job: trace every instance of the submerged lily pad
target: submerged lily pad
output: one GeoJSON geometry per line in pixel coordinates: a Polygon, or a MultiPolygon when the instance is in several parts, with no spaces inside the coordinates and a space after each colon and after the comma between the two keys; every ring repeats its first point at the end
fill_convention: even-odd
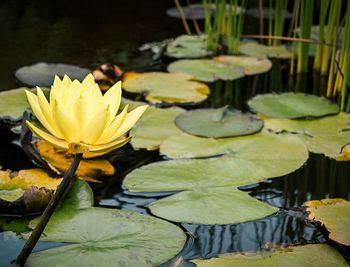
{"type": "Polygon", "coordinates": [[[322,223],[326,228],[329,233],[329,238],[341,244],[346,246],[350,246],[350,201],[342,199],[325,199],[321,200],[315,200],[309,201],[305,203],[308,213],[309,211],[308,219],[312,221],[318,221],[322,223]]]}
{"type": "Polygon", "coordinates": [[[278,58],[287,59],[291,57],[291,52],[284,45],[276,46],[268,46],[252,42],[248,42],[250,43],[245,43],[240,45],[239,50],[241,53],[247,55],[259,58],[263,58],[267,57],[274,58],[278,58]]]}
{"type": "Polygon", "coordinates": [[[199,102],[205,100],[210,92],[208,86],[200,82],[192,81],[193,77],[189,75],[178,73],[148,72],[150,73],[134,73],[130,72],[125,75],[123,84],[122,85],[124,90],[133,93],[145,93],[146,97],[146,100],[155,103],[163,102],[170,103],[184,103],[199,102]]]}
{"type": "MultiPolygon", "coordinates": [[[[41,140],[34,143],[37,149],[42,158],[46,161],[52,166],[54,170],[58,170],[60,172],[66,172],[68,169],[72,161],[74,156],[72,154],[68,154],[65,150],[58,148],[52,145],[45,141],[41,140]]],[[[104,176],[112,176],[115,172],[113,165],[109,161],[102,159],[82,159],[76,172],[79,177],[88,181],[95,181],[100,178],[104,176]]]]}
{"type": "MultiPolygon", "coordinates": [[[[169,223],[150,216],[143,215],[133,212],[112,209],[98,208],[89,207],[87,205],[72,207],[71,200],[66,200],[62,206],[53,215],[45,229],[43,234],[40,240],[71,243],[68,245],[50,249],[31,254],[28,262],[28,266],[99,266],[103,267],[116,266],[156,266],[175,256],[182,248],[186,240],[185,234],[176,226],[169,223]]],[[[30,225],[32,228],[38,220],[34,220],[30,225]]],[[[74,201],[81,204],[81,201],[74,201]]]]}
{"type": "Polygon", "coordinates": [[[236,65],[230,65],[218,62],[213,60],[207,59],[199,59],[197,60],[179,60],[172,63],[168,66],[168,71],[172,73],[183,73],[188,74],[194,77],[195,79],[206,82],[212,82],[219,79],[224,80],[233,80],[238,79],[244,76],[244,69],[236,65]]]}
{"type": "Polygon", "coordinates": [[[72,79],[77,79],[81,81],[90,73],[90,69],[82,68],[77,66],[65,64],[61,64],[45,63],[41,62],[33,65],[19,68],[15,73],[16,78],[23,83],[27,84],[31,86],[43,86],[48,87],[52,85],[54,80],[55,75],[62,77],[66,74],[72,79]]]}
{"type": "Polygon", "coordinates": [[[273,131],[278,133],[282,131],[286,131],[295,134],[303,140],[307,146],[310,152],[327,155],[325,156],[339,160],[350,160],[350,158],[346,156],[347,150],[347,146],[350,142],[350,115],[346,113],[339,113],[339,114],[311,120],[295,120],[271,118],[265,118],[265,127],[273,131]]]}
{"type": "Polygon", "coordinates": [[[249,100],[248,103],[249,107],[256,112],[262,114],[266,116],[280,118],[286,118],[293,119],[291,118],[312,117],[319,117],[331,114],[335,114],[339,112],[339,107],[336,103],[332,103],[332,102],[322,97],[300,93],[296,93],[288,92],[289,93],[275,94],[268,94],[258,95],[249,100]]]}
{"type": "Polygon", "coordinates": [[[255,57],[247,56],[232,56],[222,55],[214,58],[215,61],[217,61],[228,64],[229,65],[234,65],[239,66],[243,68],[246,75],[253,75],[262,73],[266,72],[270,70],[272,66],[272,62],[269,59],[265,58],[260,59],[255,57]]]}
{"type": "Polygon", "coordinates": [[[181,114],[176,118],[176,125],[183,131],[192,135],[217,138],[228,137],[243,135],[248,135],[259,131],[263,126],[263,121],[252,115],[244,114],[239,111],[230,111],[227,106],[216,109],[200,109],[188,111],[181,114]]]}
{"type": "MultiPolygon", "coordinates": [[[[9,90],[1,92],[0,93],[0,118],[3,119],[9,119],[15,121],[19,121],[22,117],[23,112],[28,108],[29,108],[29,104],[26,97],[25,90],[36,90],[25,87],[21,87],[21,88],[9,90]]],[[[49,89],[43,88],[44,94],[47,95],[49,91],[49,89]]]]}
{"type": "MultiPolygon", "coordinates": [[[[228,153],[225,156],[203,160],[199,159],[185,160],[173,160],[153,163],[135,170],[128,174],[123,184],[127,189],[133,192],[142,192],[183,191],[169,197],[164,198],[152,203],[149,207],[153,214],[173,221],[193,223],[212,224],[220,224],[237,223],[257,219],[273,213],[276,209],[258,201],[245,193],[238,190],[237,187],[259,182],[269,178],[281,176],[291,172],[298,168],[304,163],[308,156],[306,148],[302,141],[295,137],[273,135],[263,133],[246,137],[228,138],[223,140],[231,139],[231,143],[214,144],[209,142],[218,142],[218,140],[191,136],[185,134],[171,137],[161,145],[176,137],[181,142],[174,142],[174,149],[178,144],[181,156],[217,155],[228,153]],[[180,143],[193,144],[185,149],[180,143]],[[194,144],[197,140],[201,141],[194,144]]],[[[179,156],[179,152],[175,151],[169,156],[179,156]]]]}
{"type": "Polygon", "coordinates": [[[300,266],[307,267],[315,267],[313,266],[325,267],[332,266],[337,267],[348,266],[345,260],[337,250],[325,244],[308,244],[310,245],[294,246],[276,249],[270,252],[254,253],[232,253],[220,255],[217,257],[209,259],[200,259],[190,260],[199,267],[217,267],[246,266],[244,267],[253,266],[265,267],[290,266],[296,267],[300,266]]]}
{"type": "Polygon", "coordinates": [[[166,50],[165,54],[170,57],[179,58],[199,58],[211,55],[214,53],[206,49],[206,35],[183,35],[179,36],[168,44],[166,50]]]}

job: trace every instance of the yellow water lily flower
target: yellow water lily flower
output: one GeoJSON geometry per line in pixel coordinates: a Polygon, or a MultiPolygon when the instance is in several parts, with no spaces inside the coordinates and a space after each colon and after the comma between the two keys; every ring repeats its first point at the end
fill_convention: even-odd
{"type": "Polygon", "coordinates": [[[48,102],[41,89],[37,86],[37,96],[30,91],[26,91],[28,100],[33,112],[46,131],[36,126],[28,120],[26,122],[31,131],[41,138],[57,147],[69,150],[73,153],[87,153],[96,155],[100,155],[122,146],[128,142],[130,138],[126,138],[125,134],[131,129],[147,108],[147,104],[136,108],[130,112],[127,111],[128,105],[117,115],[121,99],[121,81],[112,86],[103,96],[91,73],[81,83],[77,80],[72,81],[67,75],[61,80],[56,76],[50,92],[50,98],[48,102]]]}

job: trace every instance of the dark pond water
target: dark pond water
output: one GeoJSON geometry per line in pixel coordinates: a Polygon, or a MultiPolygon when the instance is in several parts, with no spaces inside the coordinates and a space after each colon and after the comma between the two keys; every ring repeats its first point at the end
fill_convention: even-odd
{"type": "MultiPolygon", "coordinates": [[[[43,1],[9,0],[0,2],[0,57],[0,91],[21,86],[14,76],[15,70],[21,66],[33,64],[40,61],[58,63],[68,63],[92,68],[104,63],[114,63],[127,70],[138,70],[161,69],[166,65],[150,65],[151,54],[137,51],[138,46],[145,42],[160,40],[183,33],[181,21],[165,16],[165,10],[173,5],[173,1],[154,1],[140,0],[131,2],[126,0],[110,1],[104,0],[96,1],[43,1]]],[[[246,187],[240,189],[249,192],[251,196],[280,208],[279,212],[271,216],[255,221],[238,224],[209,226],[207,225],[179,224],[188,234],[188,241],[181,254],[184,259],[209,258],[222,253],[240,251],[257,251],[264,250],[268,244],[301,244],[327,242],[321,232],[313,225],[307,222],[302,205],[306,200],[338,197],[350,200],[350,164],[337,162],[318,155],[312,155],[303,167],[291,174],[246,187]]],[[[291,90],[319,94],[324,90],[324,80],[310,73],[294,79],[289,77],[286,62],[275,60],[273,69],[267,74],[242,79],[232,82],[218,82],[210,84],[212,93],[207,101],[198,106],[203,107],[219,107],[227,104],[238,109],[247,110],[246,100],[257,93],[286,91],[291,90]]],[[[163,196],[146,194],[135,195],[125,191],[120,187],[123,177],[132,169],[157,160],[164,160],[155,152],[133,151],[129,145],[107,156],[118,169],[118,174],[100,185],[93,184],[96,200],[94,204],[105,207],[113,207],[145,213],[150,213],[144,206],[163,196]]],[[[0,166],[15,170],[32,167],[26,156],[15,143],[17,136],[3,130],[0,133],[0,166]]],[[[8,266],[24,243],[9,232],[1,232],[0,237],[0,266],[8,266]]],[[[36,251],[61,244],[39,242],[36,251]]]]}

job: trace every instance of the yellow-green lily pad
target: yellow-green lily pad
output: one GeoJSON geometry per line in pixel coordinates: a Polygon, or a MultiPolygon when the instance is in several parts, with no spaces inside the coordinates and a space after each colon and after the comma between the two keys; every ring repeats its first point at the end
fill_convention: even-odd
{"type": "Polygon", "coordinates": [[[250,42],[246,43],[244,43],[240,45],[239,50],[242,54],[259,58],[266,58],[264,57],[276,58],[289,59],[291,56],[291,52],[287,49],[285,45],[275,46],[268,46],[261,44],[250,42]]]}
{"type": "Polygon", "coordinates": [[[339,106],[335,103],[333,103],[325,98],[307,94],[299,93],[287,92],[289,93],[275,94],[268,94],[258,95],[249,100],[248,104],[251,109],[257,113],[262,114],[266,116],[280,118],[289,118],[289,119],[305,117],[319,117],[332,114],[335,114],[339,112],[339,106]]]}
{"type": "Polygon", "coordinates": [[[192,76],[180,73],[148,72],[150,73],[136,73],[130,72],[125,74],[122,86],[125,91],[133,93],[141,93],[145,94],[145,99],[150,102],[155,103],[165,102],[166,103],[189,103],[200,102],[206,99],[210,91],[208,86],[202,83],[193,80],[192,76]]]}
{"type": "Polygon", "coordinates": [[[213,54],[213,52],[206,49],[206,35],[180,35],[168,44],[166,50],[165,54],[170,57],[179,58],[199,58],[207,56],[213,54]]]}
{"type": "Polygon", "coordinates": [[[315,200],[309,201],[304,204],[307,208],[308,215],[308,219],[312,221],[317,221],[324,225],[329,233],[329,238],[341,244],[346,246],[350,246],[350,201],[342,199],[324,199],[322,200],[315,200]]]}
{"type": "Polygon", "coordinates": [[[260,58],[248,56],[235,56],[221,55],[214,58],[212,58],[216,61],[221,62],[230,65],[243,67],[245,75],[254,75],[266,72],[270,70],[272,66],[272,62],[269,59],[265,58],[260,58]]]}
{"type": "Polygon", "coordinates": [[[216,109],[200,109],[184,112],[177,116],[176,120],[176,124],[180,129],[189,134],[198,136],[218,138],[244,135],[248,135],[260,131],[263,126],[263,121],[252,115],[244,114],[239,111],[232,111],[227,106],[216,109]]]}
{"type": "Polygon", "coordinates": [[[168,66],[168,71],[172,73],[184,73],[193,76],[195,79],[206,82],[212,82],[216,80],[233,80],[238,79],[244,76],[244,69],[237,65],[230,65],[209,59],[189,59],[187,60],[179,60],[172,63],[168,66]]]}
{"type": "Polygon", "coordinates": [[[282,266],[295,267],[315,267],[313,266],[326,267],[330,266],[339,267],[348,266],[345,260],[337,250],[325,244],[308,244],[310,245],[294,246],[276,249],[270,252],[254,253],[232,253],[220,255],[217,257],[209,259],[200,259],[190,260],[199,267],[229,267],[233,266],[242,267],[253,267],[257,266],[266,267],[278,267],[282,266]]]}

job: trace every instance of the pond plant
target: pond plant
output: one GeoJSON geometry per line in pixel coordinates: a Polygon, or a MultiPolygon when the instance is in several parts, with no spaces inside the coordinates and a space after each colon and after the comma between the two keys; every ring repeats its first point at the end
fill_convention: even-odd
{"type": "Polygon", "coordinates": [[[147,71],[130,69],[124,72],[118,66],[104,64],[93,70],[65,64],[40,63],[18,69],[15,76],[24,84],[41,86],[35,89],[26,87],[0,92],[0,126],[20,137],[21,148],[37,167],[18,171],[0,170],[0,226],[3,231],[13,231],[27,240],[15,263],[21,266],[180,266],[184,264],[202,266],[347,266],[349,259],[350,235],[349,173],[350,149],[350,2],[339,0],[279,0],[259,1],[257,12],[249,11],[249,0],[205,0],[195,6],[188,1],[186,9],[176,0],[177,16],[182,20],[186,34],[146,45],[156,56],[158,63],[147,71]],[[246,34],[246,21],[256,12],[259,34],[246,34]],[[318,75],[313,88],[300,86],[305,75],[318,75]],[[31,252],[39,240],[55,242],[56,246],[31,252]],[[100,199],[99,190],[113,191],[113,198],[100,199]],[[194,10],[201,10],[204,21],[200,22],[194,10]],[[196,34],[191,33],[191,20],[196,34]],[[8,215],[21,217],[8,219],[8,215]]]}

